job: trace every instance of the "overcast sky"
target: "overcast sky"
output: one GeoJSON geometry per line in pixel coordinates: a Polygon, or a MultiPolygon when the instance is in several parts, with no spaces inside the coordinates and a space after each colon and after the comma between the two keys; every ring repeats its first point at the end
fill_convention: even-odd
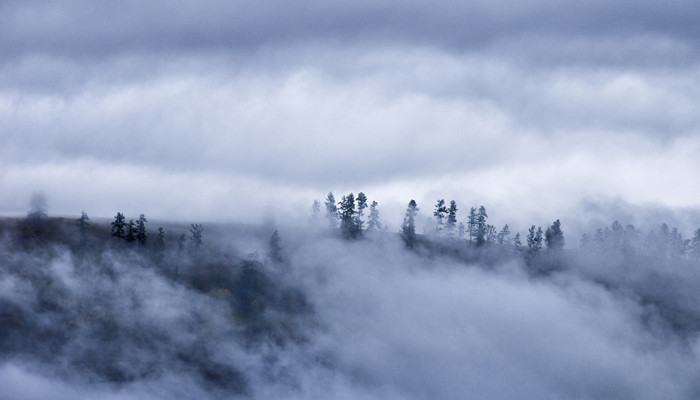
{"type": "Polygon", "coordinates": [[[484,203],[494,224],[512,223],[517,230],[561,218],[565,228],[586,219],[585,211],[598,203],[611,213],[629,209],[680,210],[695,213],[700,204],[696,174],[700,169],[700,6],[694,1],[499,1],[354,1],[178,2],[4,1],[0,1],[0,215],[24,215],[33,192],[42,191],[48,199],[50,215],[78,215],[83,208],[93,217],[112,217],[116,212],[187,221],[283,219],[286,213],[305,220],[314,199],[362,191],[378,203],[389,228],[397,230],[407,201],[414,197],[427,216],[438,198],[455,199],[462,210],[484,203]]]}

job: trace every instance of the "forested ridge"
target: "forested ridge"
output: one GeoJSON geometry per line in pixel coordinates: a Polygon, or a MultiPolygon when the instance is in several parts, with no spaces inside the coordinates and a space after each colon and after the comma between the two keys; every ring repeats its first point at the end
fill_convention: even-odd
{"type": "MultiPolygon", "coordinates": [[[[123,388],[185,376],[187,381],[157,394],[169,399],[183,395],[263,397],[283,390],[305,399],[309,384],[299,371],[300,364],[321,374],[347,374],[359,387],[372,384],[354,378],[373,371],[371,366],[359,367],[346,359],[340,343],[333,344],[334,311],[350,305],[335,303],[328,288],[371,290],[371,296],[397,291],[390,279],[364,289],[361,275],[356,281],[340,279],[350,266],[369,275],[387,273],[401,282],[417,275],[440,277],[445,267],[461,279],[477,272],[477,279],[520,280],[529,288],[554,288],[568,298],[568,287],[585,287],[628,311],[634,334],[643,336],[656,350],[679,346],[692,354],[700,328],[700,229],[688,240],[676,229],[660,223],[658,229],[645,233],[616,221],[576,240],[565,236],[564,216],[543,227],[533,225],[523,234],[490,224],[486,206],[471,207],[461,215],[456,201],[437,200],[435,207],[422,209],[414,200],[409,200],[399,231],[390,231],[380,216],[380,205],[361,192],[336,199],[332,192],[309,208],[309,226],[163,223],[153,226],[145,214],[127,216],[118,211],[111,221],[93,222],[85,211],[73,218],[50,217],[44,204],[33,205],[26,218],[0,218],[0,283],[0,358],[6,362],[24,364],[52,379],[100,387],[105,384],[123,388]],[[417,233],[416,218],[427,213],[433,223],[417,233]]],[[[687,381],[682,393],[690,398],[699,392],[697,385],[687,381]]]]}

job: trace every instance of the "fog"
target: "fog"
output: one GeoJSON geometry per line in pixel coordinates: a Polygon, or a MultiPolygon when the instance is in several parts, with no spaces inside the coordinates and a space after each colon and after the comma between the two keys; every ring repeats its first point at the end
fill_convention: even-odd
{"type": "Polygon", "coordinates": [[[0,396],[4,399],[173,399],[177,398],[408,399],[613,399],[697,398],[700,394],[697,334],[700,330],[699,265],[691,260],[573,249],[536,255],[499,248],[475,248],[466,242],[421,236],[418,245],[408,248],[396,233],[367,233],[360,240],[348,240],[325,230],[281,226],[282,262],[271,261],[268,245],[270,226],[233,227],[224,225],[206,230],[205,245],[199,250],[177,251],[171,234],[164,253],[92,238],[87,249],[73,240],[17,241],[15,230],[4,228],[0,274],[0,396]]]}

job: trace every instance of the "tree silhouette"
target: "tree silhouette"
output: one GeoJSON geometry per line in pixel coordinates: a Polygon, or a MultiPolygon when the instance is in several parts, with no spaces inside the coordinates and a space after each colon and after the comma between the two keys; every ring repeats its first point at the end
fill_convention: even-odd
{"type": "Polygon", "coordinates": [[[401,232],[403,238],[407,246],[413,247],[416,241],[415,224],[415,218],[419,210],[416,203],[413,199],[409,201],[406,212],[403,222],[401,232]]]}

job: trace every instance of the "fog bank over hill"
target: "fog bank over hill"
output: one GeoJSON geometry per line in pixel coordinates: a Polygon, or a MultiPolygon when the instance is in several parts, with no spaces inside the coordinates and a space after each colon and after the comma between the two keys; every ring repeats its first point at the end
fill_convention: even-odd
{"type": "Polygon", "coordinates": [[[0,391],[3,399],[176,398],[245,398],[496,399],[617,398],[625,399],[696,398],[700,393],[697,381],[700,322],[700,264],[692,252],[684,256],[645,253],[641,247],[614,247],[614,231],[586,249],[558,249],[552,239],[539,251],[525,245],[518,250],[512,242],[478,244],[440,234],[410,235],[362,230],[354,239],[339,228],[278,227],[274,236],[269,226],[203,228],[202,244],[198,246],[189,231],[180,250],[176,232],[167,233],[161,249],[152,229],[145,245],[113,237],[101,227],[89,225],[87,237],[76,223],[48,218],[41,221],[4,220],[0,280],[0,391]]]}

